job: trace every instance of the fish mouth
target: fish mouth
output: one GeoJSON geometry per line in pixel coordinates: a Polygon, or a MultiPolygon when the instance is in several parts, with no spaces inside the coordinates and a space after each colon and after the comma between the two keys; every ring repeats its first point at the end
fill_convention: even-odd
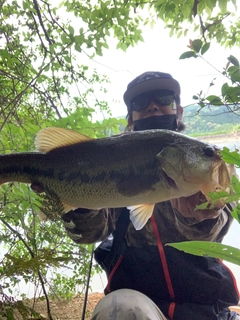
{"type": "Polygon", "coordinates": [[[234,172],[232,172],[232,168],[227,165],[224,161],[221,161],[212,166],[212,176],[211,174],[212,181],[209,183],[203,184],[201,187],[201,191],[208,199],[208,193],[211,192],[217,192],[223,190],[229,192],[230,188],[231,178],[233,174],[234,176],[234,172]]]}
{"type": "Polygon", "coordinates": [[[231,181],[231,177],[232,175],[230,171],[231,171],[231,167],[227,165],[224,161],[221,161],[218,165],[213,168],[213,172],[212,176],[213,180],[214,181],[218,184],[221,189],[226,190],[229,186],[231,181]]]}

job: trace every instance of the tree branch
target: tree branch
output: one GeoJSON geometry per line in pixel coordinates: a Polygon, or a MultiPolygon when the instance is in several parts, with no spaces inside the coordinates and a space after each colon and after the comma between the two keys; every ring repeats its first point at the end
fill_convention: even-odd
{"type": "MultiPolygon", "coordinates": [[[[32,258],[35,258],[35,254],[18,231],[11,227],[5,220],[1,218],[1,222],[14,234],[18,237],[27,249],[32,258]]],[[[45,286],[43,278],[41,273],[39,270],[37,271],[38,275],[46,300],[48,315],[50,320],[53,320],[53,318],[51,314],[50,301],[49,301],[45,286]]]]}
{"type": "Polygon", "coordinates": [[[52,45],[53,44],[50,38],[49,37],[47,32],[44,26],[42,19],[41,13],[39,9],[39,7],[37,1],[38,0],[33,0],[34,5],[39,21],[43,31],[47,40],[50,45],[52,45]]]}
{"type": "Polygon", "coordinates": [[[194,0],[194,4],[192,9],[193,11],[193,16],[195,17],[197,14],[197,8],[199,1],[200,0],[194,0]]]}

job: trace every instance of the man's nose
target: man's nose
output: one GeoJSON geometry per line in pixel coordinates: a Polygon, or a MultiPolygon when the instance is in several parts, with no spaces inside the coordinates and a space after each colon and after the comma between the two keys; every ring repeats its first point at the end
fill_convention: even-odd
{"type": "Polygon", "coordinates": [[[153,99],[152,98],[147,108],[148,113],[149,112],[158,111],[159,110],[159,106],[155,103],[153,99]]]}

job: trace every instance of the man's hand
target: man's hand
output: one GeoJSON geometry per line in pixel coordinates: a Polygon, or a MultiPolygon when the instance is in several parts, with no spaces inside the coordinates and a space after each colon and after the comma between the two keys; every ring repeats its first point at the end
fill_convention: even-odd
{"type": "Polygon", "coordinates": [[[173,199],[171,201],[172,207],[178,210],[184,217],[189,218],[194,218],[199,221],[202,221],[206,219],[213,219],[218,217],[221,212],[222,208],[206,209],[204,210],[196,209],[196,206],[201,204],[207,201],[206,197],[200,192],[197,193],[189,197],[184,197],[173,199]]]}

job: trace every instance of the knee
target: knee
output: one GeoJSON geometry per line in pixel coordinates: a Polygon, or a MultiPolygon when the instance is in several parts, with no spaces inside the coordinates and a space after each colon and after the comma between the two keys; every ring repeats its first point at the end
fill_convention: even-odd
{"type": "Polygon", "coordinates": [[[126,319],[131,320],[135,320],[139,319],[144,320],[153,320],[151,316],[148,312],[150,306],[148,305],[149,301],[153,304],[153,303],[150,299],[139,292],[133,290],[127,289],[120,289],[109,294],[102,299],[98,304],[95,309],[91,319],[94,320],[107,320],[105,319],[114,320],[121,320],[126,319]]]}

